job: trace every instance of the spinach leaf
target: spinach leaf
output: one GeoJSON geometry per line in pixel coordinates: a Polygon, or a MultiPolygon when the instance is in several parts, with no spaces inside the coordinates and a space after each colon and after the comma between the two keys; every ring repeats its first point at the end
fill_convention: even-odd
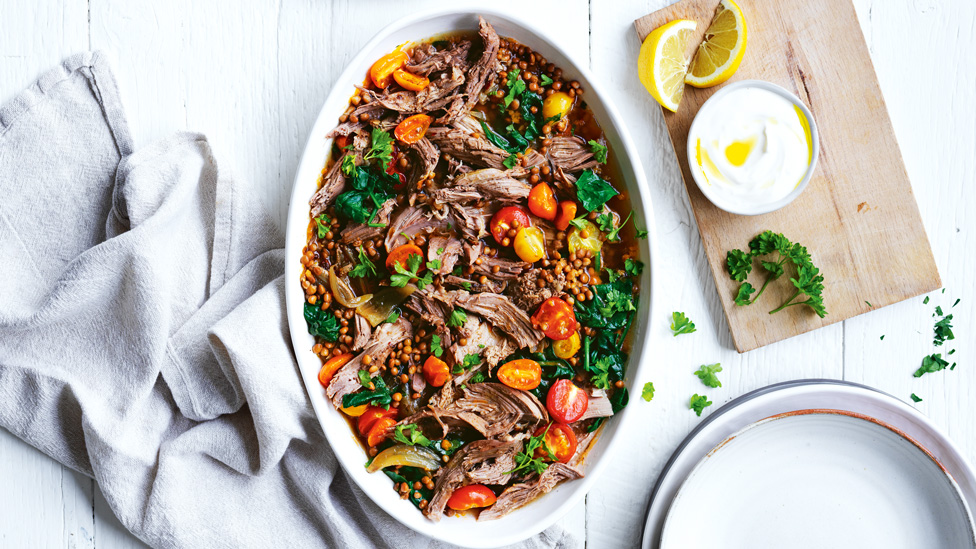
{"type": "MultiPolygon", "coordinates": [[[[615,330],[629,327],[630,322],[637,308],[637,296],[633,296],[633,282],[628,278],[620,278],[613,282],[590,287],[595,296],[592,300],[584,302],[577,301],[575,305],[575,313],[578,321],[590,328],[615,330]]],[[[627,336],[625,331],[623,336],[627,336]]]]}
{"type": "Polygon", "coordinates": [[[382,376],[378,375],[371,380],[376,389],[370,390],[362,390],[358,392],[344,395],[342,401],[342,407],[347,408],[358,406],[365,404],[371,404],[388,408],[392,400],[391,391],[386,385],[382,376]]]}
{"type": "Polygon", "coordinates": [[[588,211],[593,211],[598,210],[611,198],[619,193],[606,181],[597,176],[593,171],[588,169],[583,171],[576,183],[577,189],[577,196],[584,208],[588,211]]]}
{"type": "Polygon", "coordinates": [[[330,342],[334,342],[338,339],[340,324],[332,312],[328,311],[322,311],[320,307],[310,304],[306,302],[303,311],[304,317],[308,326],[309,333],[330,342]]]}

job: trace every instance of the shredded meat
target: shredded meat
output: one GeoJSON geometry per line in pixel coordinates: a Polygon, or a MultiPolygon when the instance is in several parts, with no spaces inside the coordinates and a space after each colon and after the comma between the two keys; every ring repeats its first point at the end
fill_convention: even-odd
{"type": "Polygon", "coordinates": [[[468,41],[461,41],[446,49],[437,51],[432,45],[428,45],[425,52],[418,48],[415,54],[420,53],[416,62],[408,63],[405,68],[411,73],[427,76],[432,73],[444,70],[450,67],[455,67],[462,70],[467,70],[469,66],[467,59],[472,43],[468,41]]]}
{"type": "Polygon", "coordinates": [[[512,280],[518,278],[525,270],[530,268],[531,264],[524,262],[508,260],[509,259],[490,257],[482,257],[482,263],[474,266],[474,273],[477,275],[484,275],[489,278],[499,280],[512,280]]]}
{"type": "Polygon", "coordinates": [[[444,278],[444,284],[468,291],[472,293],[488,292],[493,293],[504,293],[508,283],[502,280],[485,279],[484,283],[452,275],[449,275],[444,278]]]}
{"type": "Polygon", "coordinates": [[[505,170],[504,161],[511,155],[490,142],[480,134],[473,134],[461,129],[443,126],[430,127],[425,136],[439,146],[442,152],[449,154],[462,161],[475,165],[505,170]]]}
{"type": "Polygon", "coordinates": [[[427,178],[433,174],[440,156],[439,150],[425,136],[418,141],[410,146],[418,161],[415,165],[415,172],[411,178],[412,184],[427,178]]]}
{"type": "Polygon", "coordinates": [[[539,269],[531,269],[523,272],[509,289],[508,294],[515,305],[526,311],[534,311],[537,306],[544,301],[561,293],[565,287],[566,276],[562,271],[553,276],[550,272],[539,269]]]}
{"type": "Polygon", "coordinates": [[[588,398],[588,406],[582,417],[580,417],[580,421],[587,419],[601,417],[608,417],[613,415],[612,405],[607,395],[606,391],[598,389],[592,389],[587,396],[588,398]]]}
{"type": "Polygon", "coordinates": [[[447,110],[447,114],[438,123],[448,123],[468,113],[478,101],[483,90],[491,88],[497,76],[498,68],[498,53],[500,46],[500,39],[491,25],[479,15],[479,32],[484,45],[483,53],[477,62],[468,70],[467,81],[463,95],[455,99],[447,110]]]}
{"type": "Polygon", "coordinates": [[[463,309],[480,315],[486,319],[495,327],[510,335],[515,341],[519,348],[536,348],[545,336],[532,325],[529,315],[511,302],[508,298],[502,295],[488,293],[470,294],[464,291],[455,291],[455,303],[463,309]]]}
{"type": "Polygon", "coordinates": [[[566,480],[575,480],[583,477],[583,473],[573,467],[557,462],[549,465],[547,469],[535,480],[516,484],[504,490],[493,505],[480,514],[478,520],[492,520],[500,518],[514,510],[519,508],[541,495],[549,492],[559,483],[566,480]]]}
{"type": "MultiPolygon", "coordinates": [[[[522,434],[508,441],[496,440],[481,440],[469,443],[456,452],[448,463],[439,470],[433,493],[427,507],[424,511],[431,520],[438,521],[443,516],[448,500],[455,490],[466,482],[470,473],[483,464],[503,459],[505,455],[515,456],[521,449],[526,435],[522,434]]],[[[483,468],[475,476],[487,476],[483,468]]]]}
{"type": "Polygon", "coordinates": [[[435,218],[426,207],[418,206],[410,206],[399,212],[390,225],[385,240],[385,244],[388,251],[392,251],[396,247],[405,243],[421,232],[429,233],[435,230],[446,228],[446,223],[442,220],[435,218]]]}
{"type": "Polygon", "coordinates": [[[485,209],[456,203],[447,204],[447,206],[451,214],[453,227],[459,231],[464,237],[471,241],[476,241],[488,236],[487,225],[491,216],[491,212],[485,209]]]}
{"type": "Polygon", "coordinates": [[[452,186],[435,190],[432,194],[435,200],[443,203],[454,202],[467,202],[487,199],[499,203],[516,203],[527,199],[531,190],[531,186],[523,181],[509,177],[503,171],[492,168],[487,168],[469,172],[454,179],[452,186]]]}
{"type": "Polygon", "coordinates": [[[416,313],[426,322],[434,327],[435,334],[439,335],[443,347],[449,347],[452,343],[452,335],[446,324],[447,318],[451,312],[451,307],[433,296],[435,291],[428,287],[424,290],[416,291],[404,302],[404,306],[416,313]]]}
{"type": "Polygon", "coordinates": [[[413,326],[401,316],[395,323],[384,323],[375,330],[362,352],[340,368],[333,377],[327,389],[326,393],[337,409],[342,407],[342,397],[359,389],[361,384],[358,378],[358,372],[364,366],[363,359],[366,355],[371,357],[371,363],[382,364],[398,343],[413,335],[413,326]]]}
{"type": "Polygon", "coordinates": [[[468,314],[465,324],[458,329],[460,337],[459,341],[449,347],[456,363],[461,364],[467,355],[474,354],[482,357],[489,366],[489,370],[495,367],[499,361],[505,358],[517,350],[511,339],[496,330],[481,320],[476,314],[468,314]],[[466,341],[465,345],[460,345],[460,339],[466,341]]]}
{"type": "Polygon", "coordinates": [[[311,208],[311,216],[316,217],[325,211],[330,206],[337,196],[343,192],[345,185],[346,179],[341,170],[341,162],[336,161],[323,177],[321,185],[311,198],[309,203],[311,208]]]}
{"type": "Polygon", "coordinates": [[[440,268],[433,270],[438,274],[446,274],[452,272],[462,252],[462,242],[456,238],[443,236],[431,236],[428,242],[428,260],[433,261],[441,261],[440,268]]]}
{"type": "MultiPolygon", "coordinates": [[[[340,242],[346,244],[365,241],[379,237],[383,234],[384,227],[371,226],[370,224],[357,224],[349,224],[340,234],[340,242]]],[[[373,221],[373,225],[388,225],[389,223],[391,214],[396,205],[396,199],[389,199],[383,203],[377,211],[376,217],[373,221]]]]}
{"type": "Polygon", "coordinates": [[[358,351],[364,348],[370,339],[372,332],[371,326],[368,320],[360,314],[355,314],[355,334],[351,350],[358,351]]]}
{"type": "Polygon", "coordinates": [[[576,172],[593,168],[599,165],[586,141],[577,135],[570,137],[552,137],[548,153],[553,166],[567,172],[576,172]]]}

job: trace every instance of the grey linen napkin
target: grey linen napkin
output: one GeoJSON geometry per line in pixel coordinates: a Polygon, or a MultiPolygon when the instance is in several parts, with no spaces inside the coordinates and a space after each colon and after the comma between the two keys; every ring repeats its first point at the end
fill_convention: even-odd
{"type": "MultiPolygon", "coordinates": [[[[0,109],[0,425],[69,467],[95,478],[120,521],[140,539],[156,547],[266,547],[270,546],[389,547],[437,547],[441,545],[400,525],[370,501],[341,471],[312,411],[294,361],[284,310],[283,237],[278,227],[216,161],[204,135],[183,133],[134,153],[114,78],[102,53],[84,53],[68,59],[0,109]]],[[[583,542],[556,526],[522,545],[526,547],[580,546],[583,542]]]]}

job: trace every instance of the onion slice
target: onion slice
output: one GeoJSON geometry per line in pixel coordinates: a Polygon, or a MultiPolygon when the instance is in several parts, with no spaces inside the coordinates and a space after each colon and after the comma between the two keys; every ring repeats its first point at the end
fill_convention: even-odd
{"type": "Polygon", "coordinates": [[[417,467],[432,472],[441,466],[441,461],[435,453],[427,448],[402,444],[397,444],[382,451],[376,456],[367,468],[368,473],[373,473],[389,466],[404,466],[417,467]]]}
{"type": "Polygon", "coordinates": [[[368,302],[364,303],[357,307],[357,312],[369,321],[370,325],[375,327],[389,318],[395,308],[401,304],[417,289],[414,285],[409,284],[403,287],[389,287],[383,288],[376,292],[368,302]]]}
{"type": "Polygon", "coordinates": [[[372,294],[365,294],[362,296],[357,296],[355,292],[352,288],[347,278],[339,278],[335,273],[335,265],[332,265],[329,270],[329,282],[333,296],[340,304],[347,308],[356,308],[372,299],[372,294]]]}

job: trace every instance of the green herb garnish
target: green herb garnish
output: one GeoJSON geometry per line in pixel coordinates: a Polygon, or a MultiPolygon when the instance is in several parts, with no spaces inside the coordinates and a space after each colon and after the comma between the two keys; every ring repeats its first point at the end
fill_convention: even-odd
{"type": "Polygon", "coordinates": [[[927,373],[931,373],[943,370],[949,365],[947,361],[943,359],[941,353],[931,354],[923,358],[921,366],[914,372],[913,377],[917,378],[927,373]]]}
{"type": "Polygon", "coordinates": [[[628,275],[637,277],[642,273],[644,265],[641,261],[630,258],[625,260],[625,266],[624,270],[628,275]]]}
{"type": "Polygon", "coordinates": [[[590,147],[595,159],[599,162],[605,164],[607,160],[608,148],[594,140],[589,140],[588,143],[590,147]]]}
{"type": "Polygon", "coordinates": [[[717,388],[722,386],[721,382],[715,375],[723,370],[719,362],[714,364],[701,365],[699,369],[694,373],[701,381],[705,385],[712,388],[717,388]]]}
{"type": "Polygon", "coordinates": [[[444,351],[442,347],[442,341],[440,335],[434,334],[431,339],[431,351],[436,357],[440,358],[444,351]]]}
{"type": "Polygon", "coordinates": [[[692,333],[696,331],[695,324],[682,312],[673,312],[670,328],[675,337],[678,335],[692,333]]]}
{"type": "Polygon", "coordinates": [[[645,401],[650,402],[653,398],[655,390],[654,386],[652,382],[646,382],[643,387],[641,396],[645,401]]]}
{"type": "Polygon", "coordinates": [[[323,213],[313,219],[315,223],[316,229],[316,234],[319,239],[323,239],[326,235],[331,229],[331,218],[327,214],[323,213]]]}
{"type": "Polygon", "coordinates": [[[518,158],[516,154],[511,154],[501,163],[508,169],[513,169],[518,163],[518,158]]]}
{"type": "Polygon", "coordinates": [[[913,402],[917,403],[923,401],[923,399],[919,397],[914,393],[913,392],[910,396],[913,402]]]}
{"type": "Polygon", "coordinates": [[[549,458],[554,461],[556,460],[555,456],[545,441],[545,438],[551,426],[551,423],[545,430],[537,436],[530,437],[526,442],[522,450],[515,457],[516,468],[503,474],[510,474],[519,472],[525,470],[540,475],[548,468],[548,464],[541,458],[535,457],[536,451],[541,448],[545,451],[549,458]]]}
{"type": "Polygon", "coordinates": [[[404,269],[399,261],[393,263],[396,273],[390,276],[391,286],[396,287],[403,287],[413,279],[417,279],[417,285],[420,290],[433,282],[432,275],[429,271],[422,278],[417,274],[423,258],[417,254],[411,254],[407,259],[407,269],[404,269]]]}
{"type": "Polygon", "coordinates": [[[708,400],[707,396],[703,395],[694,394],[691,398],[690,403],[690,409],[694,410],[696,414],[700,417],[704,408],[710,406],[714,403],[708,400]]]}
{"type": "Polygon", "coordinates": [[[305,302],[304,307],[303,314],[307,324],[309,333],[314,336],[319,337],[329,342],[335,342],[338,338],[340,327],[340,323],[331,311],[323,311],[320,307],[305,302]]]}
{"type": "Polygon", "coordinates": [[[349,273],[350,278],[358,278],[376,276],[377,274],[376,268],[365,252],[362,246],[359,246],[358,251],[358,256],[359,262],[349,273]]]}
{"type": "Polygon", "coordinates": [[[447,321],[447,325],[453,327],[460,327],[464,325],[467,320],[467,316],[464,310],[456,308],[452,310],[452,311],[447,321]]]}
{"type": "Polygon", "coordinates": [[[420,430],[416,424],[411,423],[403,425],[397,425],[394,434],[394,440],[401,443],[412,446],[417,445],[426,447],[430,447],[432,443],[420,430]]]}
{"type": "Polygon", "coordinates": [[[371,135],[371,148],[364,156],[364,160],[370,160],[375,159],[379,161],[384,172],[387,170],[392,159],[393,145],[393,139],[388,133],[378,128],[373,127],[371,135]]]}

